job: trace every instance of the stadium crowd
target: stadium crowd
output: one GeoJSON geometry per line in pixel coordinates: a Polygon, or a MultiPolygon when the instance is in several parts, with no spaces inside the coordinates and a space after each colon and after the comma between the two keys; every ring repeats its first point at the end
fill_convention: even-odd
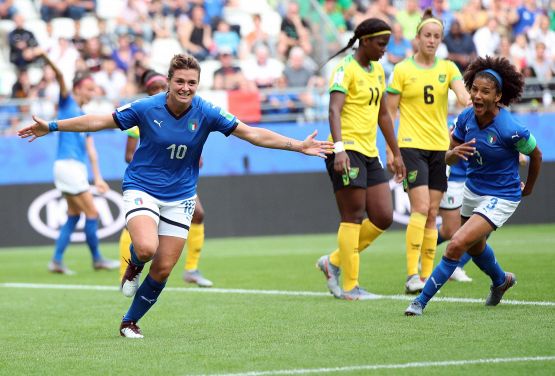
{"type": "Polygon", "coordinates": [[[94,0],[71,1],[63,0],[0,0],[0,68],[3,72],[0,82],[0,134],[13,134],[29,120],[31,112],[48,119],[55,115],[59,89],[52,71],[39,57],[44,51],[62,69],[68,86],[77,71],[89,71],[101,90],[89,110],[102,112],[142,92],[139,83],[142,73],[149,68],[166,71],[165,63],[176,53],[185,52],[195,56],[201,63],[202,72],[201,89],[250,92],[261,103],[263,114],[304,114],[316,107],[321,107],[320,116],[325,117],[327,70],[318,68],[336,48],[353,35],[354,28],[367,17],[378,17],[392,25],[393,33],[382,61],[387,76],[392,72],[394,65],[415,52],[413,40],[423,9],[429,6],[444,23],[446,34],[437,56],[453,60],[462,72],[476,56],[494,55],[507,57],[531,81],[530,88],[538,94],[534,98],[551,105],[555,68],[555,0],[320,0],[316,9],[309,0],[289,1],[263,0],[94,0]]]}

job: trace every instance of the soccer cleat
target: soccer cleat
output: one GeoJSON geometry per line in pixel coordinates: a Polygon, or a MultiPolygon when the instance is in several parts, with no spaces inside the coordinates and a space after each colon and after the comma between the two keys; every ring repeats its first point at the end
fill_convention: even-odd
{"type": "Polygon", "coordinates": [[[351,290],[343,292],[341,298],[345,300],[351,300],[349,301],[358,300],[368,300],[377,299],[378,297],[377,295],[370,293],[363,289],[358,286],[356,286],[351,290]]]}
{"type": "Polygon", "coordinates": [[[143,269],[143,266],[137,266],[129,260],[125,260],[128,264],[121,282],[120,288],[124,296],[129,297],[133,297],[138,289],[140,280],[141,273],[143,269]]]}
{"type": "Polygon", "coordinates": [[[452,280],[460,282],[472,282],[472,278],[470,278],[462,268],[458,267],[457,266],[453,273],[449,279],[452,280]]]}
{"type": "Polygon", "coordinates": [[[120,262],[116,260],[106,259],[100,259],[98,260],[93,262],[93,269],[96,270],[111,270],[118,269],[120,266],[120,262]]]}
{"type": "Polygon", "coordinates": [[[205,278],[198,269],[194,270],[185,270],[183,274],[183,278],[185,282],[190,283],[194,283],[198,285],[200,287],[211,287],[213,286],[213,282],[205,278]]]}
{"type": "Polygon", "coordinates": [[[334,297],[338,298],[342,298],[342,290],[339,284],[340,269],[332,264],[331,263],[328,255],[326,255],[321,257],[317,262],[316,267],[320,269],[324,274],[326,278],[328,288],[330,292],[334,297]]]}
{"type": "Polygon", "coordinates": [[[57,273],[67,275],[74,275],[77,273],[69,269],[62,263],[61,263],[54,261],[50,261],[48,265],[48,270],[53,273],[57,273]]]}
{"type": "Polygon", "coordinates": [[[123,337],[136,339],[139,338],[144,338],[140,329],[135,322],[131,321],[123,321],[120,326],[120,335],[123,337]]]}
{"type": "Polygon", "coordinates": [[[415,294],[420,293],[423,289],[425,285],[425,282],[420,279],[419,275],[415,274],[410,276],[409,276],[405,285],[405,293],[408,294],[415,294]]]}
{"type": "Polygon", "coordinates": [[[490,292],[486,299],[485,305],[490,306],[495,306],[499,304],[505,292],[516,284],[517,282],[516,276],[510,272],[505,272],[505,282],[501,285],[497,287],[493,287],[493,284],[490,288],[490,292]]]}
{"type": "Polygon", "coordinates": [[[414,300],[405,311],[405,316],[418,316],[422,315],[424,307],[422,305],[419,301],[415,300],[414,300]]]}

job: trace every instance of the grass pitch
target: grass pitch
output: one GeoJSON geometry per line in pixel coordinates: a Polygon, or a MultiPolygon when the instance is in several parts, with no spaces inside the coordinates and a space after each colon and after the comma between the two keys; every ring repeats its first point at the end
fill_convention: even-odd
{"type": "MultiPolygon", "coordinates": [[[[500,375],[555,375],[555,281],[554,276],[555,225],[505,226],[491,237],[490,242],[502,267],[517,274],[518,282],[498,307],[485,307],[482,302],[489,290],[489,279],[471,263],[465,268],[474,281],[470,283],[449,282],[428,306],[422,317],[405,317],[403,313],[410,300],[402,295],[405,275],[404,231],[385,232],[361,257],[361,285],[371,292],[382,295],[381,299],[362,302],[339,301],[327,293],[324,276],[313,266],[320,255],[333,250],[336,234],[272,237],[208,239],[202,254],[201,271],[215,282],[215,289],[198,289],[185,286],[181,278],[184,256],[176,268],[158,302],[140,322],[145,339],[129,340],[118,336],[119,321],[131,302],[117,291],[117,272],[94,272],[86,246],[73,244],[66,253],[66,264],[79,274],[72,276],[52,275],[46,269],[53,247],[4,248],[0,253],[0,375],[7,375],[144,375],[172,375],[229,374],[252,375],[335,374],[362,375],[410,375],[422,371],[429,375],[500,375]]],[[[102,251],[106,257],[117,257],[117,244],[102,244],[102,251]]],[[[441,246],[436,256],[437,261],[446,246],[441,246]]]]}

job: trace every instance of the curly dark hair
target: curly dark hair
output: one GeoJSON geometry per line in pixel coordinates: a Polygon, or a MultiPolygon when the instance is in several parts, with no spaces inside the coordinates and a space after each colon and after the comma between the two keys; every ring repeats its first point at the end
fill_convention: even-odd
{"type": "Polygon", "coordinates": [[[467,68],[464,74],[464,80],[467,90],[470,90],[476,77],[484,77],[495,83],[497,93],[502,93],[500,103],[507,106],[514,102],[518,101],[522,95],[525,83],[523,75],[517,71],[517,68],[507,59],[503,57],[496,57],[486,56],[485,58],[479,57],[472,62],[467,68]],[[483,71],[487,69],[491,69],[497,72],[502,77],[502,87],[494,76],[487,72],[483,71]]]}
{"type": "Polygon", "coordinates": [[[347,45],[328,59],[327,62],[345,51],[353,46],[357,40],[367,35],[383,31],[391,31],[391,26],[383,20],[376,18],[368,18],[359,24],[354,31],[353,37],[349,40],[347,45]]]}

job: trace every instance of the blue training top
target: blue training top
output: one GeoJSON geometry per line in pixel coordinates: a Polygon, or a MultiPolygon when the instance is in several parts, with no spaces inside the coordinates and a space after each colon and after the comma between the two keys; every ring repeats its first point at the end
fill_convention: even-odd
{"type": "Polygon", "coordinates": [[[124,175],[123,190],[141,190],[162,201],[175,201],[193,197],[196,193],[200,158],[204,144],[210,132],[218,131],[228,136],[234,131],[238,123],[236,117],[197,96],[193,98],[191,105],[180,117],[173,114],[166,104],[166,93],[161,93],[119,107],[112,115],[116,123],[123,131],[138,125],[140,132],[140,144],[124,175]]]}
{"type": "MultiPolygon", "coordinates": [[[[86,138],[90,134],[83,132],[59,132],[58,139],[58,147],[56,160],[69,159],[77,160],[83,163],[86,163],[86,138]]],[[[58,116],[59,120],[80,116],[84,114],[83,110],[79,106],[71,94],[64,98],[60,95],[59,101],[58,116]]]]}
{"type": "Polygon", "coordinates": [[[476,153],[469,158],[466,185],[473,193],[480,195],[489,195],[512,201],[521,201],[521,192],[519,170],[519,150],[526,154],[526,151],[531,152],[530,147],[524,148],[532,136],[528,129],[514,119],[510,112],[501,107],[498,114],[489,125],[482,129],[478,125],[473,108],[467,108],[458,116],[453,137],[456,141],[462,143],[467,142],[475,138],[476,153]]]}

